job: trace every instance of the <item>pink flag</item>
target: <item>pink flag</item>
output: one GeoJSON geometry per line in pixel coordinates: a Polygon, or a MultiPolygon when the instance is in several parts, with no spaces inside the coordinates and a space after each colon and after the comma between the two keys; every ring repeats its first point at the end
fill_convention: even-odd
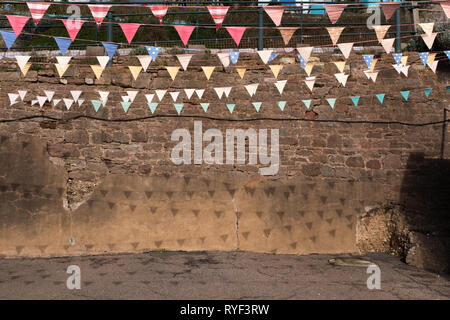
{"type": "Polygon", "coordinates": [[[226,15],[229,8],[229,6],[209,6],[207,7],[216,25],[216,30],[220,28],[226,15]]]}
{"type": "Polygon", "coordinates": [[[100,25],[106,16],[111,6],[112,5],[88,5],[89,8],[95,21],[96,21],[98,27],[100,25]]]}
{"type": "Polygon", "coordinates": [[[140,26],[140,24],[130,23],[119,23],[119,24],[122,29],[129,44],[131,43],[137,31],[140,26]]]}
{"type": "Polygon", "coordinates": [[[384,16],[385,14],[386,21],[389,20],[400,5],[400,3],[382,3],[381,5],[383,10],[384,16]]]}
{"type": "Polygon", "coordinates": [[[165,5],[148,5],[145,7],[147,7],[151,10],[153,15],[160,21],[160,24],[162,24],[162,21],[166,14],[169,6],[165,5]]]}
{"type": "Polygon", "coordinates": [[[174,25],[173,27],[176,29],[184,45],[186,46],[193,31],[195,27],[196,26],[180,25],[174,25]]]}
{"type": "Polygon", "coordinates": [[[278,27],[278,31],[279,30],[285,44],[286,45],[288,45],[289,42],[295,32],[298,28],[299,27],[278,27]]]}
{"type": "Polygon", "coordinates": [[[8,19],[11,26],[16,36],[19,36],[23,28],[26,24],[30,17],[24,16],[6,15],[7,19],[8,19]]]}
{"type": "Polygon", "coordinates": [[[72,41],[74,41],[76,37],[84,22],[85,21],[81,20],[68,19],[66,20],[62,20],[67,30],[72,41]]]}
{"type": "Polygon", "coordinates": [[[447,18],[450,18],[450,1],[444,1],[446,2],[441,2],[440,4],[447,18]]]}
{"type": "Polygon", "coordinates": [[[272,20],[276,26],[279,26],[281,24],[281,20],[284,12],[284,7],[280,6],[265,6],[264,9],[265,11],[269,16],[272,20]]]}
{"type": "Polygon", "coordinates": [[[327,31],[328,31],[333,44],[334,45],[336,45],[339,38],[342,32],[345,27],[326,27],[327,31]]]}
{"type": "Polygon", "coordinates": [[[238,47],[244,33],[246,29],[246,27],[225,27],[228,32],[231,36],[235,42],[238,47]]]}
{"type": "Polygon", "coordinates": [[[26,2],[34,22],[36,26],[37,25],[44,15],[46,11],[50,5],[50,3],[32,2],[26,2]]]}
{"type": "Polygon", "coordinates": [[[339,18],[343,11],[347,5],[345,4],[332,4],[330,5],[324,5],[326,11],[332,24],[335,24],[339,18]]]}

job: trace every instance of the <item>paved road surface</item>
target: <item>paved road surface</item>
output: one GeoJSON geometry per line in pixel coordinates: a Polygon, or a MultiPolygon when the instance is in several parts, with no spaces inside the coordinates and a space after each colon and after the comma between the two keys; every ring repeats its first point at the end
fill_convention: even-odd
{"type": "Polygon", "coordinates": [[[263,254],[239,252],[151,252],[150,253],[37,259],[0,259],[0,299],[450,299],[450,277],[442,276],[405,265],[396,258],[383,254],[371,254],[365,257],[381,267],[381,290],[367,290],[366,282],[369,275],[364,267],[344,267],[328,265],[327,260],[337,256],[326,255],[310,255],[304,256],[263,254]],[[66,272],[69,265],[78,265],[81,271],[81,290],[67,290],[66,281],[69,276],[66,272]]]}

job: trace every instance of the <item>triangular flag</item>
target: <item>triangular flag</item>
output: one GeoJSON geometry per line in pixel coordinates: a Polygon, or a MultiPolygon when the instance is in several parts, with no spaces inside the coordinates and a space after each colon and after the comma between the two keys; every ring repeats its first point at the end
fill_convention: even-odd
{"type": "Polygon", "coordinates": [[[68,111],[72,105],[74,101],[75,100],[69,99],[64,98],[63,100],[65,105],[67,109],[68,111]]]}
{"type": "Polygon", "coordinates": [[[278,31],[279,30],[285,44],[286,46],[289,43],[293,35],[298,28],[299,27],[278,27],[278,31]]]}
{"type": "Polygon", "coordinates": [[[106,52],[110,59],[110,60],[114,58],[113,57],[118,47],[118,44],[103,42],[102,43],[103,47],[104,46],[106,52]]]}
{"type": "MultiPolygon", "coordinates": [[[[31,100],[31,106],[34,106],[37,102],[38,104],[38,100],[31,100]]],[[[18,101],[13,102],[15,103],[18,101]]]]}
{"type": "Polygon", "coordinates": [[[450,17],[450,1],[446,0],[448,1],[440,2],[440,4],[448,20],[450,17]]]}
{"type": "Polygon", "coordinates": [[[101,107],[102,103],[100,100],[91,100],[91,102],[94,108],[95,112],[98,112],[99,108],[101,107]]]}
{"type": "Polygon", "coordinates": [[[406,101],[408,101],[408,99],[410,91],[408,90],[404,91],[401,91],[401,94],[405,100],[406,101]]]}
{"type": "Polygon", "coordinates": [[[429,53],[430,52],[421,52],[419,53],[418,53],[421,60],[424,66],[425,65],[426,65],[428,59],[429,53]]]}
{"type": "Polygon", "coordinates": [[[223,95],[224,92],[224,88],[220,87],[214,87],[214,89],[216,93],[217,94],[219,99],[221,99],[223,95]]]}
{"type": "Polygon", "coordinates": [[[393,53],[392,55],[397,65],[400,65],[401,63],[402,53],[393,53]]]}
{"type": "Polygon", "coordinates": [[[55,91],[45,90],[44,89],[44,93],[46,97],[49,102],[52,101],[55,91]]]}
{"type": "Polygon", "coordinates": [[[63,24],[65,25],[66,29],[69,34],[71,40],[74,41],[76,37],[84,22],[83,20],[78,20],[69,19],[65,20],[62,20],[63,24]]]}
{"type": "Polygon", "coordinates": [[[272,50],[260,50],[262,51],[257,51],[257,52],[264,64],[267,64],[270,57],[272,53],[272,50]]]}
{"type": "Polygon", "coordinates": [[[278,101],[277,104],[279,108],[280,108],[283,112],[286,105],[286,101],[278,101]]]}
{"type": "Polygon", "coordinates": [[[432,88],[426,88],[428,89],[424,89],[424,92],[427,98],[428,98],[432,90],[432,88]]]}
{"type": "Polygon", "coordinates": [[[0,30],[0,34],[1,34],[7,48],[10,49],[15,41],[17,37],[13,31],[0,30]]]}
{"type": "Polygon", "coordinates": [[[371,72],[373,72],[376,64],[378,60],[379,59],[373,59],[369,69],[370,69],[371,72]]]}
{"type": "Polygon", "coordinates": [[[170,92],[170,94],[172,98],[172,99],[175,103],[178,97],[179,93],[178,91],[177,91],[173,92],[170,92]]]}
{"type": "Polygon", "coordinates": [[[50,5],[50,3],[38,2],[26,2],[27,5],[31,14],[33,20],[36,26],[38,24],[44,15],[46,11],[50,5]]]}
{"type": "Polygon", "coordinates": [[[159,100],[159,101],[163,101],[162,100],[167,90],[155,90],[155,92],[159,100]]]}
{"type": "Polygon", "coordinates": [[[240,51],[231,51],[230,54],[230,61],[234,64],[236,64],[238,60],[240,51]]]}
{"type": "Polygon", "coordinates": [[[372,81],[375,82],[376,82],[377,77],[378,73],[379,72],[367,72],[367,74],[372,81]]]}
{"type": "Polygon", "coordinates": [[[217,55],[219,59],[223,65],[224,67],[228,67],[230,63],[230,54],[227,52],[219,52],[221,53],[217,53],[217,55]]]}
{"type": "Polygon", "coordinates": [[[421,36],[423,40],[429,49],[431,50],[432,47],[436,37],[437,33],[434,33],[430,35],[425,34],[421,34],[421,36]]]}
{"type": "Polygon", "coordinates": [[[433,61],[430,65],[430,62],[428,65],[433,72],[436,73],[437,66],[439,61],[437,60],[433,61]]]}
{"type": "Polygon", "coordinates": [[[345,64],[346,66],[346,61],[338,61],[334,62],[334,63],[338,69],[341,73],[344,72],[345,64]]]}
{"type": "Polygon", "coordinates": [[[129,69],[134,79],[134,80],[138,80],[137,79],[139,75],[141,70],[142,70],[142,66],[128,66],[129,69]]]}
{"type": "Polygon", "coordinates": [[[355,96],[351,97],[351,99],[355,107],[358,106],[358,101],[359,103],[360,96],[355,96]]]}
{"type": "Polygon", "coordinates": [[[336,100],[336,98],[328,98],[326,99],[332,109],[334,109],[335,104],[336,100]]]}
{"type": "Polygon", "coordinates": [[[383,104],[383,102],[385,95],[384,93],[379,93],[381,94],[376,94],[376,96],[380,103],[383,104]]]}
{"type": "Polygon", "coordinates": [[[53,37],[58,46],[59,50],[60,50],[62,55],[65,55],[72,42],[73,41],[69,38],[57,37],[53,37]]]}
{"type": "Polygon", "coordinates": [[[347,75],[343,73],[336,73],[335,76],[339,83],[343,85],[345,87],[347,80],[349,76],[350,75],[347,75]]]}
{"type": "Polygon", "coordinates": [[[403,65],[400,67],[400,70],[407,78],[408,74],[408,70],[410,66],[409,65],[407,66],[403,65]]]}
{"type": "Polygon", "coordinates": [[[227,107],[230,113],[232,113],[235,107],[235,104],[226,104],[227,107]]]}
{"type": "Polygon", "coordinates": [[[61,100],[62,99],[53,99],[53,106],[56,107],[59,103],[61,100]]]}
{"type": "Polygon", "coordinates": [[[408,56],[402,56],[400,60],[401,64],[404,66],[406,66],[408,58],[408,56]]]}
{"type": "Polygon", "coordinates": [[[84,102],[86,100],[82,99],[79,99],[78,101],[78,105],[81,106],[84,102]]]}
{"type": "Polygon", "coordinates": [[[46,101],[47,101],[47,97],[45,96],[37,96],[37,99],[40,107],[42,108],[46,101]]]}
{"type": "Polygon", "coordinates": [[[103,71],[104,67],[105,68],[108,63],[110,59],[109,60],[109,56],[97,56],[97,59],[103,71]]]}
{"type": "Polygon", "coordinates": [[[92,5],[88,4],[88,6],[97,25],[98,26],[100,25],[106,16],[111,6],[112,5],[106,5],[98,4],[92,5]]]}
{"type": "Polygon", "coordinates": [[[430,65],[434,62],[436,55],[436,53],[430,53],[427,59],[427,64],[430,65]]]}
{"type": "Polygon", "coordinates": [[[246,73],[246,68],[244,67],[236,67],[236,71],[237,71],[241,79],[245,78],[244,77],[245,71],[246,73]]]}
{"type": "Polygon", "coordinates": [[[67,67],[72,57],[70,56],[66,57],[60,56],[56,56],[56,58],[60,67],[64,70],[65,69],[67,69],[67,67]]]}
{"type": "Polygon", "coordinates": [[[31,66],[31,63],[27,62],[29,63],[26,63],[23,69],[21,70],[24,77],[25,77],[31,66]]]}
{"type": "Polygon", "coordinates": [[[228,98],[231,91],[232,87],[226,87],[224,88],[223,89],[224,93],[227,98],[228,98]]]}
{"type": "Polygon", "coordinates": [[[390,39],[385,39],[381,40],[381,44],[383,47],[386,53],[390,53],[394,43],[395,39],[396,38],[388,38],[390,39]]]}
{"type": "Polygon", "coordinates": [[[329,34],[332,41],[333,45],[336,45],[338,41],[341,34],[345,27],[326,27],[327,30],[329,34]]]}
{"type": "Polygon", "coordinates": [[[220,28],[226,15],[229,8],[228,6],[207,6],[207,8],[213,19],[216,25],[216,30],[220,28]]]}
{"type": "Polygon", "coordinates": [[[346,59],[348,58],[353,47],[353,43],[339,43],[341,44],[337,44],[338,48],[339,48],[346,59]]]}
{"type": "Polygon", "coordinates": [[[381,6],[387,22],[388,19],[389,20],[400,5],[400,3],[382,3],[381,6]]]}
{"type": "Polygon", "coordinates": [[[7,18],[16,36],[19,36],[22,31],[23,27],[25,26],[29,19],[30,18],[26,16],[6,15],[7,18]]]}
{"type": "Polygon", "coordinates": [[[136,33],[140,26],[140,24],[132,23],[119,23],[120,26],[129,44],[131,43],[136,33]]]}
{"type": "Polygon", "coordinates": [[[251,97],[255,94],[257,89],[259,85],[260,84],[256,83],[254,84],[246,85],[245,88],[251,97]]]}
{"type": "Polygon", "coordinates": [[[18,102],[17,99],[19,96],[18,94],[12,93],[8,93],[8,95],[10,102],[10,106],[11,106],[16,103],[18,102]]]}
{"type": "Polygon", "coordinates": [[[145,56],[142,55],[138,56],[137,57],[142,67],[144,71],[145,72],[146,72],[152,60],[152,58],[151,56],[143,55],[145,56]]]}
{"type": "Polygon", "coordinates": [[[23,101],[27,92],[27,90],[18,90],[18,93],[21,100],[23,101]]]}
{"type": "Polygon", "coordinates": [[[283,67],[283,65],[269,65],[270,68],[275,78],[277,78],[279,73],[283,67]]]}
{"type": "Polygon", "coordinates": [[[195,91],[195,89],[184,89],[186,95],[189,100],[190,100],[195,91]]]}
{"type": "Polygon", "coordinates": [[[161,51],[161,47],[150,46],[146,46],[146,49],[148,53],[152,58],[153,61],[155,61],[160,51],[161,51]]]}
{"type": "Polygon", "coordinates": [[[374,25],[373,28],[375,30],[378,41],[381,43],[381,42],[386,34],[388,30],[390,27],[390,25],[374,25]]]}
{"type": "Polygon", "coordinates": [[[121,104],[123,109],[126,114],[131,104],[131,102],[126,102],[122,101],[121,104]]]}
{"type": "Polygon", "coordinates": [[[402,71],[402,65],[400,64],[394,64],[392,65],[397,72],[398,73],[400,74],[402,71]]]}
{"type": "Polygon", "coordinates": [[[180,25],[174,25],[173,27],[175,28],[178,33],[179,36],[185,46],[186,46],[193,31],[195,27],[196,26],[180,25]]]}
{"type": "Polygon", "coordinates": [[[207,79],[208,80],[209,80],[213,72],[215,67],[213,66],[202,66],[202,70],[203,70],[207,79]]]}
{"type": "Polygon", "coordinates": [[[435,22],[431,22],[429,23],[419,23],[419,25],[422,29],[427,35],[431,35],[433,33],[434,23],[435,22]]]}
{"type": "Polygon", "coordinates": [[[275,85],[278,90],[281,96],[282,94],[282,93],[287,82],[287,80],[282,80],[275,82],[275,85]]]}
{"type": "Polygon", "coordinates": [[[235,42],[237,47],[239,44],[244,33],[246,29],[246,27],[225,27],[225,28],[231,36],[235,42]]]}
{"type": "Polygon", "coordinates": [[[272,20],[276,26],[279,26],[281,24],[281,20],[284,12],[284,7],[282,6],[265,6],[263,7],[265,11],[269,16],[272,20]]]}
{"type": "Polygon", "coordinates": [[[153,97],[154,99],[154,94],[145,94],[145,98],[146,96],[147,103],[152,103],[153,97]]]}
{"type": "Polygon", "coordinates": [[[209,103],[200,103],[201,107],[203,108],[204,112],[207,112],[209,105],[209,103]]]}
{"type": "Polygon", "coordinates": [[[303,60],[306,64],[309,60],[311,54],[313,50],[313,47],[297,47],[297,50],[300,55],[303,59],[303,60]]]}
{"type": "Polygon", "coordinates": [[[25,67],[29,60],[31,56],[22,56],[16,55],[15,57],[17,61],[17,63],[19,67],[23,74],[23,72],[25,67]]]}
{"type": "Polygon", "coordinates": [[[345,4],[332,4],[328,5],[324,5],[325,9],[332,24],[335,24],[344,10],[347,5],[345,4]]]}
{"type": "Polygon", "coordinates": [[[313,89],[316,77],[306,77],[305,79],[305,83],[308,87],[310,90],[311,92],[313,89]]]}
{"type": "Polygon", "coordinates": [[[82,91],[78,90],[74,90],[70,91],[70,92],[74,101],[78,101],[82,93],[82,91]]]}
{"type": "Polygon", "coordinates": [[[196,89],[195,92],[199,98],[200,99],[201,99],[205,90],[203,89],[196,89]]]}
{"type": "Polygon", "coordinates": [[[177,55],[177,57],[180,63],[183,68],[183,70],[186,70],[192,57],[192,55],[190,54],[180,54],[182,55],[177,55]]]}
{"type": "Polygon", "coordinates": [[[169,7],[170,6],[164,5],[149,5],[145,6],[148,7],[151,11],[154,16],[160,21],[160,24],[162,24],[162,21],[166,14],[169,7]]]}
{"type": "Polygon", "coordinates": [[[272,53],[268,60],[268,62],[272,62],[278,55],[278,53],[272,53]]]}
{"type": "Polygon", "coordinates": [[[109,94],[109,92],[105,91],[98,91],[100,97],[100,101],[101,101],[103,106],[105,106],[107,102],[109,94]]]}
{"type": "Polygon", "coordinates": [[[178,114],[179,116],[182,110],[184,105],[182,103],[180,104],[174,104],[174,106],[178,114]]]}
{"type": "Polygon", "coordinates": [[[69,64],[66,64],[64,68],[58,63],[56,63],[55,66],[59,75],[59,77],[62,77],[67,70],[69,66],[69,64]]]}
{"type": "Polygon", "coordinates": [[[127,94],[126,96],[121,96],[123,102],[130,102],[130,98],[127,94]]]}
{"type": "Polygon", "coordinates": [[[261,102],[252,102],[252,103],[255,108],[258,113],[260,109],[262,104],[261,102]]]}
{"type": "Polygon", "coordinates": [[[129,90],[131,91],[126,91],[128,96],[130,97],[130,101],[133,102],[134,102],[134,101],[136,97],[139,92],[140,91],[135,91],[134,89],[133,91],[129,90]]]}
{"type": "Polygon", "coordinates": [[[310,110],[311,100],[311,99],[307,100],[302,100],[302,101],[308,110],[309,108],[310,110]]]}
{"type": "Polygon", "coordinates": [[[314,67],[314,63],[308,63],[305,67],[305,71],[308,76],[310,76],[313,68],[314,67]]]}
{"type": "Polygon", "coordinates": [[[158,103],[148,103],[148,106],[151,111],[152,115],[154,113],[158,105],[158,103]]]}
{"type": "Polygon", "coordinates": [[[366,64],[369,69],[372,63],[372,59],[373,61],[374,55],[372,54],[364,54],[362,55],[364,60],[364,61],[366,64]]]}

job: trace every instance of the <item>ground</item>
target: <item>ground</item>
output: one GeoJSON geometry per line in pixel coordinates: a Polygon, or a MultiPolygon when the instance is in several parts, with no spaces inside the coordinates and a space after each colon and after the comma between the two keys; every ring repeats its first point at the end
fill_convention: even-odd
{"type": "Polygon", "coordinates": [[[381,290],[369,290],[366,283],[369,276],[365,267],[355,267],[333,266],[328,263],[329,259],[340,255],[282,255],[241,252],[166,252],[162,251],[137,254],[122,254],[114,255],[28,259],[0,259],[0,299],[446,299],[450,299],[450,277],[421,270],[407,265],[392,256],[385,254],[370,254],[364,257],[378,265],[381,270],[381,290]],[[66,285],[69,275],[66,271],[70,265],[80,266],[81,276],[81,289],[69,290],[66,285]]]}

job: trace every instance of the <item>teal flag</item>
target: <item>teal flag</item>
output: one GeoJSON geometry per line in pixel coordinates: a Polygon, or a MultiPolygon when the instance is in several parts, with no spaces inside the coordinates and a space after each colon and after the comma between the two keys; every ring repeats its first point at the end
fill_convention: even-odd
{"type": "Polygon", "coordinates": [[[148,103],[148,106],[152,113],[152,115],[155,111],[158,105],[158,103],[148,103]]]}
{"type": "Polygon", "coordinates": [[[286,101],[278,101],[277,104],[279,108],[280,108],[283,112],[286,105],[286,101]]]}
{"type": "Polygon", "coordinates": [[[97,112],[101,106],[102,104],[102,102],[98,100],[91,100],[91,102],[93,106],[95,111],[97,112]]]}
{"type": "Polygon", "coordinates": [[[426,88],[428,89],[424,89],[424,92],[427,98],[428,98],[432,90],[432,88],[426,88]]]}
{"type": "Polygon", "coordinates": [[[406,101],[408,101],[408,99],[410,91],[408,90],[404,91],[401,91],[401,94],[405,100],[406,101]]]}
{"type": "Polygon", "coordinates": [[[359,103],[360,96],[355,96],[351,97],[351,99],[355,107],[358,106],[358,101],[359,103]]]}
{"type": "Polygon", "coordinates": [[[231,113],[232,113],[235,107],[235,104],[226,104],[227,107],[230,112],[231,113]]]}
{"type": "Polygon", "coordinates": [[[121,104],[125,112],[127,112],[131,104],[131,102],[121,102],[121,104]]]}
{"type": "Polygon", "coordinates": [[[311,100],[302,100],[302,101],[305,105],[307,109],[309,109],[311,104],[311,100]]]}
{"type": "Polygon", "coordinates": [[[209,105],[209,103],[200,103],[202,108],[203,108],[204,112],[207,112],[209,105]]]}
{"type": "Polygon", "coordinates": [[[184,104],[174,104],[174,106],[178,114],[179,115],[180,115],[181,111],[183,108],[184,104]]]}
{"type": "Polygon", "coordinates": [[[327,99],[326,99],[332,109],[334,109],[335,104],[336,100],[336,98],[329,98],[327,99]]]}
{"type": "Polygon", "coordinates": [[[261,102],[254,102],[252,103],[255,108],[258,113],[262,104],[261,102]]]}
{"type": "Polygon", "coordinates": [[[385,95],[384,93],[379,93],[381,94],[376,94],[376,96],[380,103],[383,104],[384,99],[385,95]]]}

